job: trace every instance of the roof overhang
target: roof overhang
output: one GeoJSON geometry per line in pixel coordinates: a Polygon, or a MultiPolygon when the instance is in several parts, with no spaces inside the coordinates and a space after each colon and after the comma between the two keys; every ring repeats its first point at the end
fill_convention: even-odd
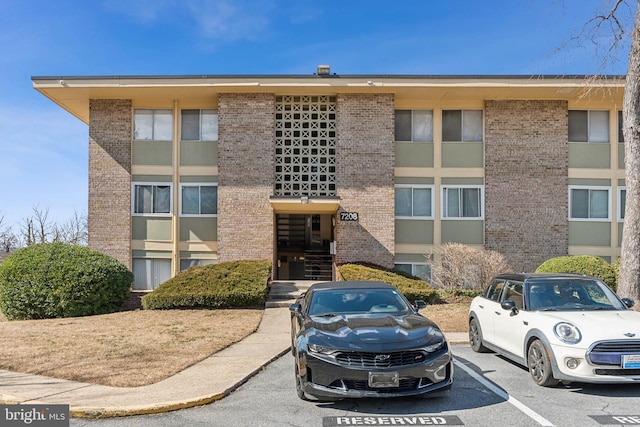
{"type": "Polygon", "coordinates": [[[335,214],[339,208],[340,202],[340,197],[323,197],[303,196],[297,197],[271,196],[270,203],[275,213],[280,214],[335,214]]]}
{"type": "Polygon", "coordinates": [[[622,99],[625,76],[600,76],[596,78],[582,75],[560,76],[453,76],[409,75],[334,75],[248,75],[232,76],[228,75],[174,76],[99,76],[95,77],[65,76],[31,77],[34,88],[85,123],[89,122],[89,99],[131,99],[138,103],[149,102],[172,102],[176,100],[207,100],[216,99],[220,93],[272,93],[278,95],[333,95],[341,93],[390,93],[399,98],[443,101],[478,100],[576,100],[584,97],[622,99]]]}

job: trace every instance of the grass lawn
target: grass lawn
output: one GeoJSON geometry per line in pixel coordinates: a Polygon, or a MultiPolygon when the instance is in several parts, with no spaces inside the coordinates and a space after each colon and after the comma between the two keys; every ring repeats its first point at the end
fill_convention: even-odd
{"type": "MultiPolygon", "coordinates": [[[[151,384],[168,377],[202,360],[254,332],[258,327],[263,310],[135,310],[104,315],[73,318],[0,322],[0,342],[4,343],[0,354],[0,368],[18,372],[29,373],[102,385],[129,387],[151,384]]],[[[446,332],[466,332],[469,300],[429,305],[420,312],[433,320],[446,332]]]]}

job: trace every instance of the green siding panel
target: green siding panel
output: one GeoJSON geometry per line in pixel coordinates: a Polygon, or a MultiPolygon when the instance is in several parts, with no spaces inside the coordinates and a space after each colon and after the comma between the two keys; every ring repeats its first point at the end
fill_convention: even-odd
{"type": "Polygon", "coordinates": [[[597,168],[606,169],[610,167],[610,144],[606,143],[569,143],[569,168],[597,168]]]}
{"type": "Polygon", "coordinates": [[[215,166],[218,162],[218,143],[213,141],[206,142],[200,141],[182,141],[180,147],[180,164],[187,166],[215,166]]]}
{"type": "Polygon", "coordinates": [[[617,229],[618,229],[617,243],[617,247],[621,247],[622,238],[623,228],[624,223],[623,222],[619,222],[618,225],[617,229]]]}
{"type": "Polygon", "coordinates": [[[172,141],[133,141],[133,148],[132,165],[172,165],[172,141]]]}
{"type": "Polygon", "coordinates": [[[476,142],[470,143],[457,142],[455,143],[442,143],[442,167],[483,167],[484,161],[484,144],[476,142]]]}
{"type": "Polygon", "coordinates": [[[396,254],[393,262],[400,263],[427,263],[432,261],[427,258],[426,254],[396,254]]]}
{"type": "Polygon", "coordinates": [[[406,220],[400,219],[395,221],[395,243],[400,244],[433,244],[433,239],[434,225],[432,220],[406,220]]]}
{"type": "Polygon", "coordinates": [[[395,167],[433,167],[434,163],[434,153],[433,143],[401,142],[397,142],[395,145],[395,167]]]}
{"type": "Polygon", "coordinates": [[[624,144],[619,144],[618,147],[618,169],[625,169],[625,163],[624,165],[625,155],[625,151],[624,144]]]}
{"type": "Polygon", "coordinates": [[[443,220],[441,223],[442,243],[480,244],[484,244],[484,221],[466,220],[443,220]]]}
{"type": "Polygon", "coordinates": [[[171,218],[146,217],[142,216],[132,216],[132,240],[139,240],[171,241],[172,233],[172,222],[171,218]]]}
{"type": "Polygon", "coordinates": [[[569,245],[580,246],[611,246],[611,224],[607,222],[601,222],[583,221],[585,222],[569,221],[569,245]]]}
{"type": "Polygon", "coordinates": [[[180,220],[180,241],[188,241],[192,242],[197,241],[217,241],[217,217],[205,217],[201,218],[195,217],[182,217],[180,220]]]}

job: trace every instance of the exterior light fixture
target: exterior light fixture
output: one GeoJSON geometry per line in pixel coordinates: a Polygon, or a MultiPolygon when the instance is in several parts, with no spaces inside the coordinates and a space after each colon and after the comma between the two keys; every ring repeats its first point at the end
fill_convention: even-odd
{"type": "Polygon", "coordinates": [[[300,198],[301,204],[308,204],[308,196],[301,196],[301,200],[300,198]]]}

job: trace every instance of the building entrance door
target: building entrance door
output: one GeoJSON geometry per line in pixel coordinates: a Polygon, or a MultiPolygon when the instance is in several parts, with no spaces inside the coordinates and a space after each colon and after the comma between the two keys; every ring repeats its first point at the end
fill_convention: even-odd
{"type": "Polygon", "coordinates": [[[334,239],[333,222],[333,215],[327,214],[276,214],[276,269],[275,279],[280,280],[333,280],[333,262],[334,258],[331,252],[331,243],[334,239]]]}

